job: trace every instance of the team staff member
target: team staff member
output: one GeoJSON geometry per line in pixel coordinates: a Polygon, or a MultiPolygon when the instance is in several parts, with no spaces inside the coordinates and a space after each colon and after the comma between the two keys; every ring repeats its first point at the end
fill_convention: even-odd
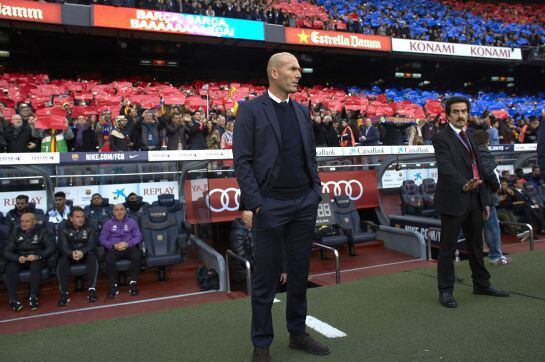
{"type": "Polygon", "coordinates": [[[6,270],[6,286],[8,290],[9,302],[10,307],[16,312],[22,310],[23,306],[17,295],[17,290],[19,279],[19,271],[26,269],[30,269],[30,292],[29,303],[31,311],[39,308],[37,295],[38,296],[42,274],[42,270],[45,265],[47,258],[51,256],[55,251],[55,244],[51,236],[45,227],[36,226],[36,219],[34,213],[24,213],[20,219],[20,225],[16,226],[10,237],[10,239],[4,253],[4,257],[7,261],[6,270]]]}
{"type": "Polygon", "coordinates": [[[269,347],[274,337],[271,312],[271,308],[282,269],[282,244],[286,247],[288,281],[286,310],[287,328],[290,334],[289,346],[310,353],[324,355],[329,353],[329,348],[310,337],[305,330],[307,307],[306,291],[317,207],[321,197],[321,184],[317,170],[316,153],[311,119],[307,108],[288,97],[296,91],[301,74],[297,59],[290,53],[277,53],[270,58],[267,67],[269,89],[265,94],[241,104],[235,124],[233,146],[235,174],[241,190],[241,209],[254,211],[255,216],[252,224],[254,229],[255,263],[252,290],[252,323],[251,336],[254,347],[253,361],[269,361],[269,347]]]}
{"type": "Polygon", "coordinates": [[[469,262],[472,272],[474,294],[481,294],[500,297],[508,297],[509,293],[495,288],[489,283],[490,275],[486,269],[483,259],[482,244],[483,218],[488,220],[491,201],[481,189],[485,186],[482,180],[484,174],[481,165],[481,159],[471,135],[466,134],[467,121],[470,108],[470,104],[467,98],[459,96],[454,96],[447,99],[445,103],[445,111],[449,125],[434,136],[433,143],[438,170],[438,178],[434,201],[435,209],[441,216],[441,229],[440,248],[438,262],[438,278],[439,300],[442,305],[449,308],[457,308],[457,303],[453,296],[453,291],[455,276],[453,260],[459,235],[462,230],[466,238],[469,262]]]}
{"type": "Polygon", "coordinates": [[[59,259],[57,270],[57,274],[59,281],[61,296],[58,305],[65,306],[70,300],[68,289],[70,274],[70,268],[72,264],[85,262],[87,274],[88,286],[88,302],[96,302],[96,284],[98,265],[96,253],[97,241],[97,235],[94,229],[86,221],[84,211],[81,207],[74,206],[70,212],[68,221],[59,229],[59,239],[58,239],[61,255],[59,259]]]}
{"type": "Polygon", "coordinates": [[[118,272],[116,262],[121,259],[131,259],[130,271],[131,279],[129,289],[129,295],[134,296],[138,295],[137,280],[141,265],[142,254],[139,245],[142,239],[138,224],[131,218],[127,217],[125,206],[122,203],[114,206],[113,213],[113,217],[104,223],[99,240],[101,245],[106,248],[105,261],[109,284],[109,291],[107,297],[111,299],[115,298],[118,293],[116,281],[118,277],[118,272]]]}

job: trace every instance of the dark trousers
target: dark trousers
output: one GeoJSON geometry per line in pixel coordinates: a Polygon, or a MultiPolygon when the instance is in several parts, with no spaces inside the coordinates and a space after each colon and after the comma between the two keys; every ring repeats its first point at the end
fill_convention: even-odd
{"type": "Polygon", "coordinates": [[[17,289],[19,282],[19,272],[23,270],[30,270],[30,296],[38,296],[39,290],[42,275],[42,271],[44,264],[41,260],[37,260],[32,262],[27,262],[23,264],[12,262],[7,263],[6,269],[5,282],[8,292],[9,299],[17,299],[17,289]]]}
{"type": "Polygon", "coordinates": [[[460,230],[462,230],[466,239],[466,244],[470,268],[471,268],[474,287],[487,288],[490,284],[490,275],[485,267],[483,259],[482,242],[483,219],[479,199],[479,193],[471,193],[469,199],[468,208],[462,216],[441,215],[441,229],[440,246],[438,262],[438,288],[440,292],[452,292],[454,287],[455,274],[454,265],[454,257],[460,230]]]}
{"type": "Polygon", "coordinates": [[[287,285],[287,297],[286,312],[287,328],[291,335],[301,335],[305,333],[305,324],[307,308],[306,293],[317,209],[319,198],[313,190],[304,196],[288,200],[278,200],[264,197],[259,214],[255,216],[253,222],[255,251],[255,267],[252,282],[252,321],[251,336],[253,344],[257,346],[269,346],[274,338],[271,309],[282,270],[282,250],[285,245],[288,280],[287,285]]]}
{"type": "Polygon", "coordinates": [[[127,259],[131,260],[130,269],[131,281],[137,281],[139,272],[141,268],[141,262],[142,254],[140,249],[137,245],[133,247],[130,247],[122,251],[111,249],[106,252],[105,259],[106,270],[110,287],[117,283],[118,273],[116,262],[121,259],[127,259]]]}
{"type": "Polygon", "coordinates": [[[94,253],[90,253],[86,255],[85,254],[84,258],[78,261],[72,260],[74,259],[63,254],[59,259],[57,269],[57,274],[61,293],[68,293],[68,288],[70,276],[70,269],[71,265],[75,264],[79,264],[86,263],[86,268],[88,284],[88,288],[95,288],[96,284],[98,267],[97,257],[94,253]]]}

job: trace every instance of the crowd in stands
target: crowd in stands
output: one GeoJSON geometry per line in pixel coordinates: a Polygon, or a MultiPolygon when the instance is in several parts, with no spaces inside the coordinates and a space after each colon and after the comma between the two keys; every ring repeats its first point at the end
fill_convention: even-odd
{"type": "MultiPolygon", "coordinates": [[[[413,1],[393,0],[368,0],[364,1],[324,0],[309,1],[297,0],[234,0],[230,1],[208,0],[94,0],[92,3],[204,15],[253,20],[286,26],[391,36],[401,38],[483,45],[515,47],[536,46],[545,44],[545,28],[543,22],[545,18],[545,4],[519,4],[505,3],[493,4],[474,1],[436,0],[417,0],[413,1]]],[[[89,0],[67,0],[71,2],[89,3],[89,0]]]]}
{"type": "Polygon", "coordinates": [[[93,195],[90,205],[83,208],[67,203],[65,192],[56,192],[54,207],[46,213],[34,206],[27,195],[19,195],[16,199],[16,206],[7,213],[0,228],[0,265],[4,265],[5,279],[11,309],[17,312],[25,308],[17,293],[20,271],[30,270],[29,308],[34,311],[39,308],[38,297],[44,268],[53,268],[59,281],[60,295],[58,306],[65,306],[70,302],[69,283],[71,276],[70,268],[74,265],[85,265],[88,285],[88,302],[92,303],[97,301],[96,283],[99,269],[99,258],[105,264],[104,268],[108,279],[107,299],[114,299],[118,294],[118,278],[117,261],[124,258],[130,262],[129,295],[134,296],[138,294],[138,277],[142,264],[142,245],[143,239],[138,222],[149,206],[133,193],[128,196],[125,203],[113,206],[108,204],[100,194],[93,195]]]}
{"type": "MultiPolygon", "coordinates": [[[[231,149],[233,144],[233,133],[236,110],[240,104],[264,92],[266,87],[232,82],[208,83],[197,81],[177,87],[170,84],[121,81],[105,84],[94,81],[49,80],[48,75],[10,74],[0,75],[0,85],[5,92],[0,98],[0,149],[7,152],[85,152],[102,151],[231,149]]],[[[445,122],[441,100],[452,94],[416,89],[382,89],[376,86],[370,89],[351,87],[346,89],[315,86],[300,89],[292,97],[303,104],[309,104],[317,146],[330,147],[346,146],[403,145],[431,144],[432,136],[445,122]]],[[[490,129],[491,145],[537,142],[537,128],[545,113],[545,94],[515,96],[504,93],[481,92],[474,95],[465,95],[472,100],[471,128],[490,129]]]]}
{"type": "MultiPolygon", "coordinates": [[[[106,84],[94,81],[49,80],[48,75],[10,74],[0,75],[0,86],[5,92],[0,98],[0,152],[75,152],[201,149],[232,149],[234,123],[238,106],[245,101],[263,93],[266,87],[232,82],[206,83],[199,81],[177,87],[170,84],[120,81],[106,84]]],[[[351,87],[346,89],[315,86],[302,88],[293,95],[294,99],[310,107],[317,146],[331,147],[365,145],[408,145],[431,144],[432,136],[445,122],[441,101],[453,92],[424,91],[420,89],[382,89],[376,86],[370,89],[351,87]]],[[[490,129],[491,144],[536,143],[537,129],[545,114],[545,94],[515,96],[504,93],[480,93],[466,96],[472,100],[472,115],[469,128],[490,129]]]]}

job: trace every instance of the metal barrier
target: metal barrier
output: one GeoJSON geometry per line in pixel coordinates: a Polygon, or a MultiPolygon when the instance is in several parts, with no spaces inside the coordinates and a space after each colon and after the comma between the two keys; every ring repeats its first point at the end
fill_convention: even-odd
{"type": "Polygon", "coordinates": [[[226,270],[225,261],[222,255],[220,254],[213,248],[208,244],[199,238],[194,235],[190,235],[190,240],[195,243],[198,249],[198,256],[203,262],[208,269],[215,269],[218,275],[219,281],[219,290],[224,292],[227,290],[226,279],[225,281],[226,270]]]}
{"type": "Polygon", "coordinates": [[[321,244],[314,242],[313,241],[313,246],[326,250],[330,251],[334,254],[335,260],[335,269],[336,267],[335,274],[336,284],[340,284],[341,280],[340,279],[341,274],[340,271],[340,260],[338,251],[334,248],[321,244]]]}
{"type": "Polygon", "coordinates": [[[251,267],[250,262],[246,259],[236,254],[232,251],[228,249],[225,254],[226,268],[226,274],[227,292],[229,293],[231,292],[230,283],[230,266],[229,261],[230,257],[231,257],[245,264],[246,270],[246,288],[247,288],[246,292],[250,297],[252,288],[251,279],[251,267]]]}

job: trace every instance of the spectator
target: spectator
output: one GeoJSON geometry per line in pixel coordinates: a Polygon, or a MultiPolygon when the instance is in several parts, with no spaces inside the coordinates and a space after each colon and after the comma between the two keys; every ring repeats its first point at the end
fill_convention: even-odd
{"type": "Polygon", "coordinates": [[[189,149],[194,150],[201,150],[206,149],[206,141],[204,131],[204,122],[202,112],[196,111],[192,121],[189,115],[185,120],[189,127],[189,140],[188,138],[189,149]]]}
{"type": "Polygon", "coordinates": [[[28,121],[29,117],[33,114],[32,110],[29,104],[27,103],[22,103],[19,105],[19,109],[18,114],[20,115],[23,122],[23,125],[28,125],[28,121]]]}
{"type": "Polygon", "coordinates": [[[20,223],[21,216],[25,213],[33,211],[29,209],[29,197],[26,195],[17,195],[15,202],[15,206],[12,210],[8,211],[5,217],[5,224],[8,229],[8,234],[11,234],[15,227],[21,224],[20,223]]]}
{"type": "Polygon", "coordinates": [[[360,143],[364,146],[377,146],[380,138],[380,133],[377,127],[372,124],[371,118],[366,118],[363,125],[361,127],[361,134],[360,143]]]}
{"type": "Polygon", "coordinates": [[[32,136],[32,132],[30,127],[26,123],[26,125],[23,124],[23,120],[21,116],[15,113],[12,118],[12,123],[5,131],[5,138],[7,146],[7,152],[12,153],[37,152],[37,140],[32,136]]]}
{"type": "Polygon", "coordinates": [[[531,121],[529,125],[526,129],[524,138],[523,143],[537,143],[538,139],[538,135],[539,121],[535,119],[531,121]]]}
{"type": "Polygon", "coordinates": [[[513,198],[513,211],[515,215],[524,218],[525,220],[533,225],[539,234],[545,234],[545,222],[543,212],[539,206],[534,204],[523,191],[523,183],[520,178],[516,178],[514,182],[513,189],[514,193],[513,198]]]}
{"type": "Polygon", "coordinates": [[[221,141],[220,143],[221,149],[232,149],[233,145],[233,138],[234,122],[229,122],[225,131],[222,135],[221,137],[221,141]]]}
{"type": "Polygon", "coordinates": [[[68,125],[68,120],[66,120],[66,129],[64,130],[49,129],[41,130],[37,130],[36,135],[39,135],[41,139],[41,152],[68,152],[67,140],[70,140],[74,138],[74,135],[71,129],[68,125]]]}
{"type": "Polygon", "coordinates": [[[207,149],[219,149],[220,147],[220,137],[219,132],[215,129],[212,121],[207,121],[206,123],[206,127],[204,132],[205,136],[207,149]]]}
{"type": "Polygon", "coordinates": [[[84,210],[85,216],[89,221],[90,225],[94,227],[97,231],[101,229],[103,224],[107,219],[111,218],[111,207],[102,197],[100,193],[96,193],[92,195],[90,205],[86,206],[84,210]]]}
{"type": "Polygon", "coordinates": [[[319,114],[315,114],[313,117],[313,121],[312,123],[315,142],[316,147],[326,147],[327,143],[326,139],[326,135],[327,133],[325,124],[322,122],[322,118],[319,114]]]}
{"type": "MultiPolygon", "coordinates": [[[[159,150],[161,147],[160,130],[160,126],[158,121],[153,111],[151,110],[145,110],[142,116],[141,129],[141,143],[140,150],[159,150]]],[[[130,135],[130,133],[127,134],[130,135]]]]}
{"type": "MultiPolygon", "coordinates": [[[[99,133],[98,134],[98,142],[100,151],[107,152],[112,151],[112,144],[111,146],[112,139],[111,134],[114,130],[115,125],[112,121],[111,112],[108,108],[102,111],[99,121],[96,126],[95,132],[99,133]]],[[[120,137],[122,133],[118,131],[116,138],[120,137]]],[[[116,140],[116,144],[119,143],[124,144],[121,141],[117,142],[116,140]]]]}
{"type": "MultiPolygon", "coordinates": [[[[508,222],[513,223],[518,223],[519,221],[515,215],[513,211],[513,203],[515,195],[513,189],[510,189],[508,179],[502,178],[500,182],[500,189],[498,193],[499,205],[497,209],[498,217],[499,220],[508,222]]],[[[518,234],[522,232],[522,230],[519,226],[507,225],[506,228],[507,231],[512,234],[518,234]]]]}
{"type": "Polygon", "coordinates": [[[130,139],[126,131],[127,121],[126,116],[117,116],[115,122],[115,129],[111,132],[110,137],[110,141],[111,151],[129,151],[133,149],[134,143],[130,139]]]}
{"type": "Polygon", "coordinates": [[[492,146],[501,144],[500,143],[500,137],[498,127],[499,129],[499,121],[492,117],[490,117],[490,121],[491,125],[487,130],[489,137],[490,142],[488,143],[492,146]]]}
{"type": "Polygon", "coordinates": [[[415,124],[409,127],[408,130],[408,144],[411,145],[423,145],[424,143],[422,128],[425,122],[421,120],[417,119],[415,124]]]}
{"type": "Polygon", "coordinates": [[[344,147],[351,147],[355,146],[355,140],[354,135],[349,123],[347,119],[342,119],[341,122],[341,129],[342,129],[340,138],[341,146],[344,147]]]}
{"type": "Polygon", "coordinates": [[[221,137],[225,131],[226,127],[226,120],[225,116],[221,115],[220,114],[217,118],[217,121],[215,125],[214,124],[214,129],[217,130],[220,136],[221,137]]]}
{"type": "Polygon", "coordinates": [[[90,124],[90,121],[83,115],[79,115],[74,126],[75,134],[74,152],[93,152],[97,151],[98,147],[98,139],[97,134],[90,124]]]}
{"type": "Polygon", "coordinates": [[[187,126],[182,123],[182,119],[180,113],[175,113],[171,115],[170,122],[166,125],[167,145],[167,150],[178,150],[187,149],[187,140],[188,130],[187,126]]]}
{"type": "Polygon", "coordinates": [[[490,200],[490,213],[488,218],[483,223],[485,240],[489,248],[489,252],[488,257],[491,264],[498,265],[503,265],[511,263],[511,259],[503,255],[501,246],[499,222],[496,209],[499,205],[499,201],[497,193],[500,187],[499,181],[495,172],[497,164],[488,148],[489,144],[489,135],[488,131],[482,130],[475,131],[475,139],[477,143],[477,151],[480,155],[484,186],[482,189],[486,199],[490,200]]]}
{"type": "Polygon", "coordinates": [[[39,308],[38,297],[43,267],[46,266],[46,261],[55,251],[55,245],[46,228],[42,227],[36,225],[36,219],[34,213],[26,213],[21,216],[20,225],[15,228],[10,235],[10,239],[4,253],[4,257],[7,261],[5,282],[8,290],[9,304],[13,311],[18,312],[24,308],[17,295],[17,289],[19,281],[19,272],[26,269],[30,270],[30,287],[29,300],[30,310],[36,310],[39,308]]]}
{"type": "Polygon", "coordinates": [[[523,183],[527,182],[527,180],[525,178],[524,172],[522,168],[516,168],[514,174],[515,172],[515,177],[520,179],[522,182],[523,183]]]}
{"type": "Polygon", "coordinates": [[[529,174],[524,176],[527,182],[531,182],[539,191],[539,186],[543,185],[543,182],[541,176],[540,168],[537,166],[533,166],[532,168],[532,172],[529,174]]]}
{"type": "Polygon", "coordinates": [[[340,137],[338,131],[338,122],[333,122],[331,115],[325,115],[323,118],[323,124],[325,125],[326,135],[326,146],[329,147],[339,147],[340,145],[340,137]]]}
{"type": "Polygon", "coordinates": [[[117,280],[118,276],[116,262],[121,259],[131,259],[129,293],[132,297],[138,294],[137,284],[139,271],[140,271],[142,254],[139,245],[142,240],[141,232],[136,221],[128,217],[124,205],[119,204],[114,206],[113,213],[113,217],[104,224],[99,239],[100,245],[104,246],[106,250],[105,263],[109,286],[108,299],[113,299],[118,295],[117,280]]]}
{"type": "Polygon", "coordinates": [[[403,133],[406,129],[412,125],[411,123],[398,124],[394,123],[384,123],[380,125],[384,128],[383,143],[385,145],[404,145],[404,137],[403,133]]]}
{"type": "Polygon", "coordinates": [[[97,298],[96,293],[96,284],[98,269],[98,265],[96,253],[97,241],[97,235],[94,229],[86,222],[84,210],[76,206],[70,212],[69,219],[61,228],[59,232],[59,242],[60,255],[57,270],[61,296],[58,305],[62,307],[66,305],[70,300],[68,286],[70,275],[70,266],[74,264],[85,262],[87,275],[88,289],[88,299],[89,303],[96,302],[97,298]]]}

